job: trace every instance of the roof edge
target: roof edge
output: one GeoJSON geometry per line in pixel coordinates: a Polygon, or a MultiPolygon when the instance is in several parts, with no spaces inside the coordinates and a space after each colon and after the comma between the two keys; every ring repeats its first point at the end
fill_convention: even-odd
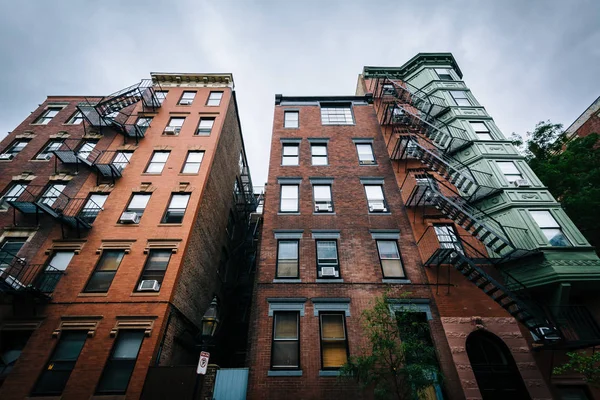
{"type": "Polygon", "coordinates": [[[365,78],[391,75],[401,79],[408,75],[424,64],[450,64],[462,80],[463,75],[452,53],[448,52],[444,53],[419,53],[412,58],[400,67],[365,66],[363,69],[363,74],[365,78]]]}

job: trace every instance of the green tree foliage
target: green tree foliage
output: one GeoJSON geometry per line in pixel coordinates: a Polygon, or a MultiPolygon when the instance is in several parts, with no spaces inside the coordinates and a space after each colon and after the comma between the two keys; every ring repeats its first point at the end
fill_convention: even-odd
{"type": "Polygon", "coordinates": [[[562,204],[566,212],[593,246],[600,247],[600,180],[600,149],[599,135],[595,133],[566,142],[562,125],[547,121],[538,123],[533,132],[528,132],[528,138],[525,152],[529,165],[550,191],[562,204]]]}
{"type": "Polygon", "coordinates": [[[569,361],[561,366],[553,369],[553,374],[558,375],[571,372],[575,372],[581,374],[589,385],[597,387],[600,387],[600,352],[594,352],[590,354],[585,352],[583,353],[570,352],[566,354],[569,358],[569,361]]]}
{"type": "Polygon", "coordinates": [[[364,311],[361,316],[361,323],[366,341],[360,350],[359,355],[351,357],[341,370],[341,377],[356,380],[364,390],[374,390],[375,399],[388,399],[392,398],[406,400],[423,398],[427,389],[439,382],[441,377],[433,344],[431,340],[428,323],[425,315],[412,308],[408,303],[405,310],[397,313],[395,317],[391,315],[387,295],[375,299],[373,307],[364,311]]]}

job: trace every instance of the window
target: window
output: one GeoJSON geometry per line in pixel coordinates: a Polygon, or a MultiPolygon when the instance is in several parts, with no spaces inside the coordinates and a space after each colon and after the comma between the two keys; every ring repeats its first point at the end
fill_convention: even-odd
{"type": "Polygon", "coordinates": [[[29,141],[30,140],[17,140],[10,144],[11,145],[5,149],[3,153],[0,156],[0,160],[10,160],[12,159],[20,152],[25,148],[29,141]]]}
{"type": "Polygon", "coordinates": [[[172,252],[171,248],[166,250],[150,250],[137,288],[136,291],[139,291],[142,281],[156,281],[158,284],[158,289],[160,289],[172,252]]]}
{"type": "Polygon", "coordinates": [[[169,151],[155,151],[153,154],[145,172],[148,173],[153,173],[160,174],[162,171],[165,165],[170,153],[169,151]]]}
{"type": "Polygon", "coordinates": [[[320,166],[321,165],[328,165],[327,144],[311,144],[312,165],[320,166]]]}
{"type": "Polygon", "coordinates": [[[110,356],[105,366],[96,390],[96,394],[124,394],[127,388],[136,363],[139,352],[144,336],[144,330],[126,330],[124,329],[119,331],[110,356]]]}
{"type": "Polygon", "coordinates": [[[0,199],[0,210],[7,210],[9,206],[8,201],[16,201],[19,197],[27,188],[27,184],[23,183],[12,183],[0,199]]]}
{"type": "Polygon", "coordinates": [[[166,98],[168,91],[156,91],[155,94],[158,104],[162,105],[164,101],[166,98]]]}
{"type": "Polygon", "coordinates": [[[7,330],[5,329],[0,331],[0,387],[2,383],[10,373],[19,358],[33,331],[29,330],[24,331],[12,330],[7,330]]]}
{"type": "Polygon", "coordinates": [[[140,217],[142,216],[152,194],[138,193],[132,196],[128,205],[125,212],[134,212],[140,217]]]}
{"type": "Polygon", "coordinates": [[[377,240],[377,245],[379,256],[384,278],[404,278],[405,276],[396,240],[377,240]]]}
{"type": "Polygon", "coordinates": [[[35,159],[38,160],[49,160],[52,156],[53,155],[52,151],[59,150],[63,144],[63,140],[59,139],[55,139],[57,140],[50,140],[45,146],[42,151],[41,151],[36,155],[35,159]]]}
{"type": "Polygon", "coordinates": [[[2,243],[0,247],[0,270],[10,266],[17,256],[18,253],[23,246],[26,242],[27,238],[10,237],[5,239],[2,243]]]}
{"type": "Polygon", "coordinates": [[[333,104],[327,105],[321,104],[321,117],[322,125],[353,125],[354,123],[351,106],[350,104],[333,104]]]}
{"type": "Polygon", "coordinates": [[[564,234],[560,226],[552,215],[549,210],[537,211],[530,210],[529,213],[539,227],[551,246],[555,246],[559,247],[570,246],[570,242],[564,234]]]}
{"type": "Polygon", "coordinates": [[[388,210],[383,191],[383,185],[364,185],[368,204],[369,212],[387,212],[388,210]]]}
{"type": "Polygon", "coordinates": [[[467,95],[467,91],[450,91],[450,93],[454,100],[458,106],[470,106],[472,105],[470,100],[467,95]]]}
{"type": "MultiPolygon", "coordinates": [[[[48,186],[48,187],[41,197],[40,199],[41,203],[49,206],[53,206],[60,197],[62,193],[66,186],[65,184],[52,184],[48,186]]],[[[59,204],[60,206],[65,204],[59,204]]]]}
{"type": "Polygon", "coordinates": [[[61,332],[60,338],[49,360],[37,381],[33,389],[32,394],[37,395],[60,395],[64,389],[67,383],[71,373],[74,368],[81,351],[85,343],[88,332],[83,330],[79,331],[65,330],[61,332]]]}
{"type": "Polygon", "coordinates": [[[36,284],[43,293],[52,293],[54,290],[60,279],[65,272],[75,254],[74,251],[56,251],[51,257],[46,265],[44,270],[36,279],[36,284]]]}
{"type": "Polygon", "coordinates": [[[281,185],[281,186],[280,212],[299,212],[299,201],[298,197],[299,191],[299,185],[281,185]]]}
{"type": "Polygon", "coordinates": [[[107,194],[91,194],[88,199],[84,206],[81,210],[78,217],[89,224],[92,224],[95,220],[100,211],[102,210],[108,196],[107,194]]]}
{"type": "Polygon", "coordinates": [[[147,117],[143,116],[145,117],[139,117],[136,122],[136,128],[139,133],[143,135],[147,130],[147,129],[150,125],[153,119],[153,117],[147,117]]]}
{"type": "Polygon", "coordinates": [[[457,251],[462,254],[464,254],[464,250],[461,242],[453,226],[451,225],[435,225],[434,228],[439,244],[439,248],[444,249],[453,249],[457,251]]]}
{"type": "Polygon", "coordinates": [[[291,144],[285,143],[287,144],[283,144],[282,151],[282,166],[295,166],[299,165],[299,144],[291,144]]]}
{"type": "Polygon", "coordinates": [[[375,164],[375,160],[372,145],[373,144],[357,144],[356,146],[360,165],[371,165],[375,164]]]}
{"type": "Polygon", "coordinates": [[[95,292],[102,293],[107,292],[125,254],[124,250],[104,250],[83,292],[93,293],[95,292]]]}
{"type": "Polygon", "coordinates": [[[348,354],[346,334],[345,323],[345,318],[343,314],[333,313],[320,313],[320,330],[322,367],[324,370],[329,369],[338,369],[347,362],[348,354]]]}
{"type": "Polygon", "coordinates": [[[273,313],[274,317],[273,322],[273,335],[271,361],[271,369],[299,369],[299,313],[292,311],[279,311],[273,313]]]}
{"type": "Polygon", "coordinates": [[[76,125],[78,125],[82,123],[83,119],[83,115],[80,111],[76,111],[69,119],[67,122],[67,124],[76,125]]]}
{"type": "Polygon", "coordinates": [[[214,125],[215,119],[214,117],[201,117],[200,120],[197,132],[197,135],[204,136],[209,136],[211,133],[212,129],[214,125]]]}
{"type": "Polygon", "coordinates": [[[216,92],[212,91],[214,92],[210,92],[208,100],[206,105],[209,106],[219,106],[223,95],[223,92],[216,92]]]}
{"type": "Polygon", "coordinates": [[[169,205],[163,218],[161,223],[182,223],[183,219],[190,196],[190,194],[173,194],[170,201],[169,205]]]}
{"type": "Polygon", "coordinates": [[[285,111],[284,114],[284,127],[287,128],[298,128],[299,126],[299,112],[297,111],[285,111]]]}
{"type": "Polygon", "coordinates": [[[47,125],[59,112],[62,108],[60,107],[50,107],[47,109],[35,120],[34,124],[36,124],[47,125]]]}
{"type": "Polygon", "coordinates": [[[485,123],[481,122],[469,122],[471,126],[479,140],[489,141],[493,139],[488,128],[485,123]]]}
{"type": "Polygon", "coordinates": [[[451,70],[449,69],[435,68],[435,71],[438,76],[440,80],[445,80],[450,81],[454,80],[452,76],[451,70]]]}
{"type": "Polygon", "coordinates": [[[98,142],[97,140],[87,140],[89,141],[84,141],[79,148],[77,152],[77,156],[81,159],[87,160],[92,152],[96,146],[98,142]]]}
{"type": "Polygon", "coordinates": [[[195,97],[196,93],[195,91],[184,91],[181,98],[180,99],[178,104],[181,105],[190,105],[192,104],[195,97]]]}
{"type": "Polygon", "coordinates": [[[339,264],[337,248],[337,240],[316,240],[318,277],[321,278],[340,278],[339,269],[339,264]]]}
{"type": "Polygon", "coordinates": [[[124,152],[118,151],[120,152],[117,152],[114,158],[112,163],[115,168],[120,171],[123,171],[125,168],[129,163],[133,154],[133,152],[124,152]]]}
{"type": "Polygon", "coordinates": [[[513,183],[518,180],[522,180],[524,178],[520,172],[513,161],[497,161],[497,165],[506,179],[508,183],[513,183]]]}
{"type": "Polygon", "coordinates": [[[387,83],[382,85],[382,94],[387,95],[393,95],[396,93],[395,89],[394,84],[390,83],[387,83]]]}
{"type": "Polygon", "coordinates": [[[189,151],[181,173],[187,173],[194,174],[198,173],[203,159],[204,151],[189,151]]]}
{"type": "Polygon", "coordinates": [[[331,185],[313,185],[314,208],[315,212],[323,213],[333,212],[333,206],[331,189],[331,185]]]}
{"type": "Polygon", "coordinates": [[[277,278],[299,278],[299,240],[278,240],[277,267],[277,278]]]}
{"type": "Polygon", "coordinates": [[[180,132],[183,124],[185,120],[185,117],[171,117],[167,126],[165,127],[164,134],[171,135],[178,135],[180,132]]]}

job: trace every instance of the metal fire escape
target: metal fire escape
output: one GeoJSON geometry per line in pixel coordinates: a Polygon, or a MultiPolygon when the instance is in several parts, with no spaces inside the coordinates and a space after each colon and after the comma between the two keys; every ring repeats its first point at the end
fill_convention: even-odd
{"type": "Polygon", "coordinates": [[[14,254],[4,251],[0,255],[0,292],[18,295],[25,295],[30,294],[37,298],[44,300],[49,300],[59,280],[64,274],[64,272],[50,265],[40,264],[29,264],[23,259],[14,254]]]}
{"type": "Polygon", "coordinates": [[[499,222],[476,206],[477,202],[502,191],[496,187],[490,174],[470,168],[452,155],[472,145],[473,141],[466,131],[440,119],[449,109],[444,99],[424,92],[406,82],[399,82],[387,77],[378,77],[371,82],[371,89],[378,118],[381,122],[391,159],[397,161],[415,159],[421,162],[426,168],[406,169],[407,176],[401,188],[409,194],[406,203],[406,207],[432,207],[469,233],[468,237],[454,240],[446,243],[441,242],[434,227],[428,228],[418,242],[419,248],[425,259],[425,266],[438,266],[438,280],[441,266],[453,267],[504,309],[531,332],[535,341],[547,347],[585,347],[600,343],[600,328],[586,309],[569,310],[565,308],[558,310],[540,305],[531,297],[528,289],[509,274],[499,265],[539,253],[525,229],[508,226],[499,222]],[[437,173],[441,179],[427,170],[437,173]]]}
{"type": "Polygon", "coordinates": [[[79,104],[78,108],[81,113],[90,126],[99,128],[110,127],[115,129],[126,137],[135,139],[137,143],[140,139],[144,137],[147,126],[142,125],[138,125],[134,122],[129,121],[137,103],[141,101],[144,108],[154,111],[161,106],[161,101],[156,95],[156,86],[151,79],[145,79],[138,83],[123,89],[104,98],[95,104],[89,101],[79,104]]]}

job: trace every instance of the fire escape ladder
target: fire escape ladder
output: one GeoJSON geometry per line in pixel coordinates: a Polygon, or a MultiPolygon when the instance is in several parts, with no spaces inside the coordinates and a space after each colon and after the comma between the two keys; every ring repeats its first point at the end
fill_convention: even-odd
{"type": "Polygon", "coordinates": [[[473,142],[466,130],[443,122],[438,118],[448,111],[449,107],[443,98],[428,94],[406,82],[399,83],[386,77],[376,78],[373,88],[374,97],[379,100],[376,104],[380,108],[385,107],[390,111],[385,117],[385,123],[409,126],[417,133],[433,142],[443,152],[451,154],[471,145],[473,142]]]}
{"type": "Polygon", "coordinates": [[[95,148],[89,151],[84,152],[80,152],[70,149],[68,145],[64,144],[59,150],[52,151],[60,162],[66,165],[75,165],[79,171],[79,165],[83,164],[90,168],[97,173],[99,177],[110,179],[114,185],[118,178],[122,177],[122,171],[129,162],[128,158],[122,152],[111,150],[106,150],[102,151],[95,148]]]}
{"type": "Polygon", "coordinates": [[[416,135],[408,133],[395,133],[396,140],[391,158],[394,160],[413,158],[417,159],[431,170],[437,173],[453,185],[470,201],[480,200],[488,197],[501,191],[501,189],[494,187],[492,175],[481,171],[475,170],[464,164],[441,152],[434,146],[428,142],[421,143],[416,135]]]}
{"type": "Polygon", "coordinates": [[[142,80],[142,81],[103,98],[99,101],[95,103],[88,101],[79,104],[78,108],[87,122],[92,126],[103,127],[113,127],[122,134],[127,137],[134,138],[137,142],[144,137],[147,126],[140,126],[128,121],[131,116],[137,104],[141,102],[144,108],[154,111],[161,106],[161,102],[156,95],[156,88],[161,89],[158,85],[153,83],[150,79],[142,80]]]}

